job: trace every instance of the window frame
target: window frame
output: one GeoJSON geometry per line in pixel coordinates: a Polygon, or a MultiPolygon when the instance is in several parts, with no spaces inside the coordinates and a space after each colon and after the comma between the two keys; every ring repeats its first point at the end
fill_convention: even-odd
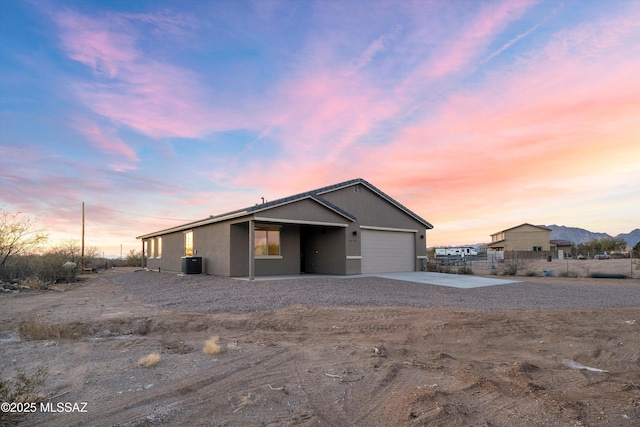
{"type": "Polygon", "coordinates": [[[184,256],[186,257],[190,257],[194,256],[194,235],[193,230],[189,230],[184,232],[183,243],[184,256]],[[188,243],[190,243],[190,247],[189,248],[188,243]]]}
{"type": "Polygon", "coordinates": [[[265,244],[259,247],[263,247],[266,254],[258,254],[257,252],[258,246],[256,237],[254,240],[254,250],[253,254],[255,259],[283,259],[282,253],[281,232],[282,226],[274,225],[256,224],[254,227],[254,237],[256,232],[261,231],[265,231],[265,244]],[[269,254],[270,250],[270,239],[269,237],[270,233],[277,233],[277,246],[278,254],[269,254]]]}
{"type": "Polygon", "coordinates": [[[149,259],[154,259],[155,257],[155,239],[151,238],[153,239],[149,239],[149,259]]]}

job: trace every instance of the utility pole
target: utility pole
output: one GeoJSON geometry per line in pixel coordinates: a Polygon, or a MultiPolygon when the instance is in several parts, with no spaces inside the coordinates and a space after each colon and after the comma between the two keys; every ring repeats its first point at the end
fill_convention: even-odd
{"type": "Polygon", "coordinates": [[[84,273],[84,263],[85,241],[85,204],[86,203],[82,202],[82,232],[81,253],[81,272],[84,273]]]}

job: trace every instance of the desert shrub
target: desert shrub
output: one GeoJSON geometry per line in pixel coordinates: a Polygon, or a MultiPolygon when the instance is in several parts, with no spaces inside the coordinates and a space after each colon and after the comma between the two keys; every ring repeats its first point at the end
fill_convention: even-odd
{"type": "Polygon", "coordinates": [[[590,275],[590,271],[591,267],[590,264],[584,261],[580,261],[577,265],[583,272],[585,277],[589,277],[590,275]]]}
{"type": "MultiPolygon", "coordinates": [[[[26,279],[31,279],[46,283],[66,281],[67,283],[75,281],[81,264],[82,254],[81,248],[75,240],[70,240],[45,251],[22,252],[12,255],[0,267],[0,279],[6,281],[18,281],[26,279]]],[[[86,246],[84,254],[84,266],[91,266],[97,260],[98,248],[86,246]]]]}
{"type": "Polygon", "coordinates": [[[27,375],[24,371],[18,369],[14,378],[10,380],[4,380],[0,378],[0,401],[5,402],[9,402],[30,403],[40,401],[45,397],[42,391],[48,375],[48,369],[41,364],[31,376],[27,375]]]}
{"type": "Polygon", "coordinates": [[[59,252],[49,252],[39,257],[35,265],[35,272],[39,279],[45,282],[57,282],[66,281],[67,283],[75,281],[78,270],[78,265],[75,261],[70,261],[68,256],[59,252]]]}
{"type": "Polygon", "coordinates": [[[437,268],[437,272],[442,273],[450,273],[451,271],[451,270],[450,266],[446,265],[439,265],[437,268]]]}
{"type": "Polygon", "coordinates": [[[561,277],[569,277],[576,278],[580,276],[576,273],[577,272],[572,271],[561,271],[563,272],[559,272],[558,276],[561,277]]]}
{"type": "Polygon", "coordinates": [[[146,356],[140,358],[137,363],[139,366],[146,367],[151,367],[156,365],[161,361],[161,357],[159,353],[151,353],[146,356]]]}
{"type": "Polygon", "coordinates": [[[26,340],[44,340],[70,338],[71,334],[71,330],[67,327],[63,325],[57,325],[48,323],[35,316],[31,316],[20,325],[19,330],[21,339],[26,340]]]}
{"type": "Polygon", "coordinates": [[[65,255],[52,252],[39,255],[35,255],[13,256],[6,264],[2,273],[2,279],[9,281],[24,282],[28,280],[35,281],[41,284],[46,283],[65,281],[68,283],[75,281],[78,268],[76,263],[68,259],[65,255]]]}
{"type": "Polygon", "coordinates": [[[141,251],[137,251],[137,252],[133,249],[131,249],[127,255],[125,264],[126,266],[137,267],[141,267],[142,265],[142,253],[141,251]]]}
{"type": "Polygon", "coordinates": [[[428,272],[437,272],[438,270],[438,266],[436,263],[430,262],[431,263],[427,263],[426,270],[428,272]]]}
{"type": "Polygon", "coordinates": [[[530,264],[530,260],[516,255],[507,258],[501,263],[502,269],[502,275],[513,276],[517,275],[520,271],[528,269],[530,264]]]}
{"type": "Polygon", "coordinates": [[[526,271],[525,275],[529,277],[535,277],[539,276],[539,273],[537,271],[531,270],[527,270],[529,271],[526,271]]]}
{"type": "MultiPolygon", "coordinates": [[[[0,402],[31,403],[37,403],[43,401],[46,397],[43,390],[45,385],[48,374],[48,369],[41,364],[31,376],[18,368],[14,379],[2,379],[0,376],[0,402]]],[[[21,413],[13,413],[7,412],[0,415],[0,427],[11,426],[18,424],[25,414],[21,413]]]]}
{"type": "Polygon", "coordinates": [[[506,276],[513,276],[517,275],[518,271],[518,268],[513,264],[505,264],[502,269],[502,274],[506,276]]]}
{"type": "Polygon", "coordinates": [[[205,343],[203,348],[203,352],[206,354],[213,355],[221,353],[223,351],[223,347],[219,345],[219,337],[217,336],[212,336],[212,337],[208,339],[205,343]]]}
{"type": "Polygon", "coordinates": [[[469,275],[473,274],[471,267],[466,266],[462,266],[458,268],[457,273],[458,274],[462,274],[469,275]]]}

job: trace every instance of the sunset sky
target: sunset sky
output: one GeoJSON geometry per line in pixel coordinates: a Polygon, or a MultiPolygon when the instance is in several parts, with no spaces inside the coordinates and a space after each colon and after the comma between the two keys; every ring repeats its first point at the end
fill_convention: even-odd
{"type": "Polygon", "coordinates": [[[354,178],[364,178],[434,225],[427,235],[427,246],[487,242],[492,233],[524,223],[573,226],[614,235],[640,227],[640,1],[336,1],[79,1],[3,0],[0,4],[0,208],[34,217],[50,234],[51,243],[81,237],[81,203],[86,202],[86,244],[113,256],[142,246],[135,236],[248,206],[354,178]]]}

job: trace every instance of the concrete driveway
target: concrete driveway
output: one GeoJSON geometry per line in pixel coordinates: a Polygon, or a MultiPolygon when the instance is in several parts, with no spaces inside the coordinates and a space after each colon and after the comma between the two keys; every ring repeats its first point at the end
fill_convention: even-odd
{"type": "MultiPolygon", "coordinates": [[[[259,276],[254,279],[257,281],[268,281],[294,279],[329,278],[347,279],[361,277],[377,277],[405,281],[434,285],[467,289],[481,287],[501,285],[521,282],[516,280],[495,279],[475,276],[427,272],[401,272],[397,273],[364,274],[354,275],[334,275],[312,274],[285,275],[271,276],[259,276]]],[[[248,280],[248,277],[236,277],[233,279],[242,280],[248,280]]]]}
{"type": "Polygon", "coordinates": [[[397,273],[384,273],[367,275],[369,276],[421,283],[434,285],[468,289],[482,287],[508,284],[521,282],[517,280],[510,280],[479,277],[472,275],[463,275],[428,272],[401,272],[397,273]]]}

